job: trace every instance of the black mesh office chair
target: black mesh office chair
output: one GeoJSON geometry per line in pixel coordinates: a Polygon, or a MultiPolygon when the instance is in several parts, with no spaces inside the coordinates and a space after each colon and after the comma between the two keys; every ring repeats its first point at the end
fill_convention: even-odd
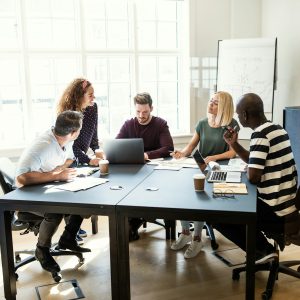
{"type": "MultiPolygon", "coordinates": [[[[262,299],[265,300],[271,299],[273,292],[273,288],[275,283],[278,279],[279,273],[283,273],[290,276],[295,277],[300,279],[300,260],[284,261],[280,261],[279,256],[280,251],[284,250],[285,246],[292,244],[300,246],[300,216],[299,212],[294,214],[286,221],[285,226],[285,232],[280,234],[277,233],[274,224],[270,224],[268,231],[263,232],[267,238],[274,240],[274,246],[278,255],[278,257],[264,264],[259,264],[255,265],[255,272],[260,271],[269,271],[268,282],[267,280],[266,290],[262,294],[262,299]],[[296,270],[290,267],[295,267],[296,266],[296,270]]],[[[233,269],[232,278],[234,280],[239,280],[241,272],[245,271],[245,267],[241,267],[233,269]]],[[[296,205],[299,211],[300,207],[300,188],[298,188],[297,195],[297,201],[296,205]]]]}
{"type": "MultiPolygon", "coordinates": [[[[11,223],[13,231],[18,231],[23,230],[19,235],[24,235],[33,232],[36,236],[39,231],[39,227],[44,217],[42,217],[30,212],[11,212],[12,216],[12,221],[11,223]]],[[[13,163],[7,158],[0,158],[0,184],[4,194],[8,193],[13,191],[13,181],[15,170],[13,163]]],[[[35,255],[35,249],[33,250],[24,250],[15,252],[15,272],[21,267],[27,264],[36,260],[35,255]],[[27,254],[26,258],[21,259],[21,254],[27,254]]],[[[51,248],[50,252],[52,256],[60,256],[62,255],[67,256],[74,255],[78,257],[79,263],[82,264],[84,260],[82,253],[66,250],[56,250],[55,245],[51,248]]],[[[53,279],[58,283],[61,279],[60,274],[56,273],[52,273],[53,279]]],[[[16,272],[16,279],[18,276],[16,272]]]]}

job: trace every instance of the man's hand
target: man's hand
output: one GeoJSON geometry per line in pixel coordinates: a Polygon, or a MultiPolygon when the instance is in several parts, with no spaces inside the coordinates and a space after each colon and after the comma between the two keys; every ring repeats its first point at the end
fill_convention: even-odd
{"type": "Polygon", "coordinates": [[[56,175],[55,173],[56,180],[63,181],[73,180],[77,175],[77,173],[76,169],[72,168],[67,168],[61,171],[54,171],[58,173],[56,175]]]}
{"type": "Polygon", "coordinates": [[[226,129],[226,130],[223,135],[223,137],[226,143],[230,146],[231,146],[235,143],[237,142],[238,133],[232,128],[228,126],[226,129]]]}

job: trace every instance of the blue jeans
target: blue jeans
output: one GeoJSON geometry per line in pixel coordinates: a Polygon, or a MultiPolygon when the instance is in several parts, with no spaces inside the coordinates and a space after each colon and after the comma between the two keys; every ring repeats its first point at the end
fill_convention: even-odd
{"type": "MultiPolygon", "coordinates": [[[[202,230],[204,225],[204,222],[200,221],[193,221],[194,223],[194,236],[199,236],[201,237],[202,230]]],[[[189,225],[190,221],[186,221],[182,220],[179,222],[181,222],[182,230],[190,231],[189,230],[190,226],[189,225]]]]}

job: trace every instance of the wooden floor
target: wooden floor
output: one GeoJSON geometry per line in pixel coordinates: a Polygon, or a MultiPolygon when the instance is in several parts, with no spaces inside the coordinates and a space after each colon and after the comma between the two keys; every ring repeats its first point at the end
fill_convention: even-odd
{"type": "MultiPolygon", "coordinates": [[[[200,254],[195,259],[185,260],[183,256],[184,251],[175,252],[169,249],[171,243],[164,240],[164,230],[156,225],[148,224],[148,229],[141,229],[140,240],[130,243],[131,273],[131,289],[132,299],[154,300],[159,299],[167,300],[204,299],[221,299],[225,300],[244,299],[245,275],[241,275],[240,281],[232,281],[231,276],[231,268],[226,265],[212,253],[209,240],[204,238],[205,246],[200,254]]],[[[85,254],[85,263],[78,268],[76,258],[59,257],[57,261],[61,265],[63,280],[76,279],[86,299],[111,299],[110,281],[108,225],[106,217],[99,217],[99,233],[95,235],[88,234],[84,244],[92,249],[92,253],[85,254]]],[[[17,300],[29,300],[38,299],[35,287],[54,283],[51,275],[43,270],[36,261],[18,270],[19,278],[17,285],[18,291],[17,300]]],[[[300,299],[300,280],[281,274],[276,284],[272,300],[289,300],[300,299]]],[[[14,243],[16,250],[33,248],[36,242],[36,237],[32,234],[20,236],[18,232],[14,232],[14,243]]],[[[261,294],[265,287],[267,275],[264,271],[256,275],[256,299],[261,299],[261,294]]],[[[59,285],[51,289],[51,296],[42,298],[47,300],[70,299],[67,291],[60,292],[59,285]]],[[[281,256],[282,259],[300,258],[300,247],[288,246],[281,256]]],[[[232,244],[217,234],[218,242],[221,250],[233,248],[232,244]]],[[[0,300],[4,299],[4,295],[2,279],[2,274],[0,274],[0,300]]],[[[91,223],[86,219],[83,228],[91,232],[91,223]]],[[[245,254],[241,253],[234,259],[243,259],[245,254]]],[[[55,236],[54,240],[58,240],[61,229],[55,236]]]]}

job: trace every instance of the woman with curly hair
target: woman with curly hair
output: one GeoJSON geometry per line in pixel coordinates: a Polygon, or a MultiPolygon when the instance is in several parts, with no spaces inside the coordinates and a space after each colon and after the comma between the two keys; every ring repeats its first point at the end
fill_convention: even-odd
{"type": "Polygon", "coordinates": [[[95,102],[94,89],[91,82],[83,78],[77,78],[68,85],[58,103],[57,110],[58,114],[67,110],[80,111],[84,115],[82,127],[79,137],[74,141],[73,150],[75,156],[80,164],[88,164],[92,166],[98,166],[99,162],[99,158],[94,157],[89,157],[87,154],[88,149],[90,148],[94,151],[99,148],[97,128],[98,124],[98,110],[97,105],[95,102]]]}

